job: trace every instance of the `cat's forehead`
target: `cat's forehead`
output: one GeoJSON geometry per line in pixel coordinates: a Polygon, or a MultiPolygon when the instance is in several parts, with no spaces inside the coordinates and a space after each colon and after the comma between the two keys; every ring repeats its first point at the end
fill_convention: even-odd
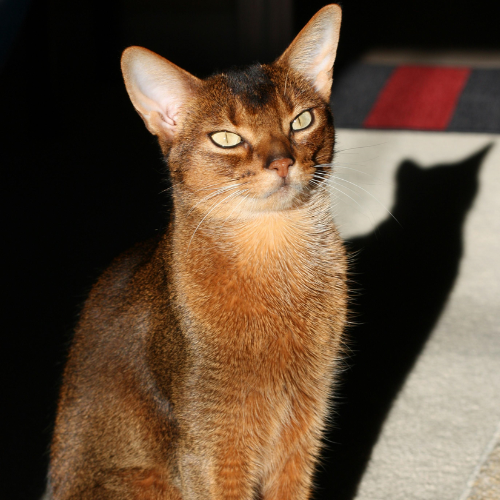
{"type": "Polygon", "coordinates": [[[260,64],[256,64],[238,71],[232,70],[221,75],[221,76],[231,94],[247,108],[251,110],[258,109],[270,104],[274,104],[276,100],[276,85],[277,87],[276,77],[273,79],[271,74],[260,64]]]}
{"type": "Polygon", "coordinates": [[[298,108],[311,106],[316,103],[317,98],[309,85],[297,85],[297,78],[284,68],[267,65],[257,64],[240,69],[228,71],[211,77],[206,82],[204,101],[210,103],[214,115],[226,117],[235,124],[240,119],[250,118],[255,119],[273,118],[278,119],[293,112],[298,108]]]}

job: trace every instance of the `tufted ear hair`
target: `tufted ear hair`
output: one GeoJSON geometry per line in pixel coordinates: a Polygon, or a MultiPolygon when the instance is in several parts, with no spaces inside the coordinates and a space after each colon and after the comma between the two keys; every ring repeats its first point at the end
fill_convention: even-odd
{"type": "Polygon", "coordinates": [[[339,37],[341,20],[341,8],[335,3],[324,7],[315,14],[277,61],[278,64],[286,65],[301,74],[312,83],[320,95],[327,101],[330,97],[333,72],[333,65],[335,60],[339,37]]]}
{"type": "Polygon", "coordinates": [[[127,91],[135,108],[144,121],[149,131],[153,134],[167,141],[171,142],[178,130],[187,103],[196,93],[201,84],[200,80],[157,54],[144,48],[134,46],[126,49],[122,55],[121,64],[122,71],[127,91]]]}

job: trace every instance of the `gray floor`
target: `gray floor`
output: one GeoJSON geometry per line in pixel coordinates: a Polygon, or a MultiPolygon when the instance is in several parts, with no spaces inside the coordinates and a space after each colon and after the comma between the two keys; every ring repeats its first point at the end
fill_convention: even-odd
{"type": "Polygon", "coordinates": [[[391,409],[358,490],[356,500],[500,500],[500,214],[500,136],[483,134],[437,133],[394,131],[373,131],[340,129],[337,138],[337,178],[332,190],[336,215],[343,235],[347,237],[366,234],[387,217],[394,198],[394,175],[402,160],[411,159],[424,169],[438,164],[460,162],[493,142],[480,171],[480,188],[465,225],[465,249],[456,283],[438,323],[391,409]]]}

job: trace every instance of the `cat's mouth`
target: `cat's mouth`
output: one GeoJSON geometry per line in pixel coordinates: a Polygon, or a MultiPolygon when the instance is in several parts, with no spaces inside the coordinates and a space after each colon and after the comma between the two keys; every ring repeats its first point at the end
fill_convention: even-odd
{"type": "Polygon", "coordinates": [[[280,196],[284,196],[292,194],[292,191],[295,191],[296,189],[292,184],[288,178],[286,178],[282,180],[282,181],[279,185],[275,186],[264,198],[268,198],[275,195],[280,196]]]}
{"type": "Polygon", "coordinates": [[[282,184],[277,187],[277,191],[289,188],[291,184],[291,182],[289,176],[288,176],[284,178],[283,178],[281,183],[282,184]]]}
{"type": "Polygon", "coordinates": [[[237,207],[234,212],[244,212],[255,213],[286,210],[292,208],[297,208],[307,201],[315,190],[317,182],[311,183],[311,173],[298,170],[289,169],[291,170],[287,176],[279,178],[274,176],[265,176],[255,180],[252,179],[244,188],[249,191],[242,195],[243,199],[234,202],[237,207]]]}

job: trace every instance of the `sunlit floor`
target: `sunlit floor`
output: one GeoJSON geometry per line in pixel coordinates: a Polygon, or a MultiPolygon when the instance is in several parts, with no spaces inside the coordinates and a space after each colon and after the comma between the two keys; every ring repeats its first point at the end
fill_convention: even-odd
{"type": "MultiPolygon", "coordinates": [[[[371,455],[358,488],[356,500],[492,500],[500,498],[500,135],[439,132],[389,131],[338,129],[337,134],[336,172],[331,184],[336,216],[343,236],[360,242],[370,241],[370,250],[391,256],[394,245],[417,229],[420,239],[427,239],[424,223],[429,225],[429,242],[410,256],[418,267],[420,259],[428,260],[432,266],[433,253],[446,252],[448,243],[458,272],[451,280],[429,334],[421,337],[406,372],[400,370],[401,388],[393,399],[381,424],[371,455]],[[440,224],[444,235],[451,231],[448,239],[440,239],[440,224]],[[384,231],[390,224],[391,238],[384,237],[384,231]],[[410,198],[406,193],[413,185],[415,192],[410,198]],[[396,222],[391,213],[397,218],[400,213],[404,219],[396,222]],[[441,169],[438,179],[432,172],[441,169]],[[382,228],[377,240],[377,227],[382,228]],[[420,215],[428,212],[427,220],[420,215]]],[[[423,299],[440,283],[433,283],[432,275],[426,284],[407,282],[407,287],[419,286],[411,300],[423,299]]],[[[409,310],[408,325],[419,319],[419,307],[409,310]]],[[[403,257],[393,265],[412,267],[412,261],[403,257]]],[[[389,328],[393,320],[389,304],[386,320],[389,328]]],[[[373,335],[383,335],[383,319],[373,335]]],[[[363,276],[352,278],[363,289],[363,276]]],[[[403,338],[409,333],[401,326],[399,336],[403,338]]],[[[362,416],[368,422],[371,417],[369,412],[362,416]]],[[[378,284],[371,283],[374,294],[378,284]]],[[[400,293],[405,294],[404,282],[400,293]]]]}

